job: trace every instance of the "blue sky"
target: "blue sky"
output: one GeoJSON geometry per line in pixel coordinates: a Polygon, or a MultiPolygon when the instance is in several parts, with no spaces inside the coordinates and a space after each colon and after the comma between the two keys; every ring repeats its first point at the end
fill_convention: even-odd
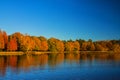
{"type": "Polygon", "coordinates": [[[91,38],[91,39],[96,40],[118,39],[120,39],[120,1],[118,0],[0,0],[0,29],[4,30],[9,34],[11,34],[15,32],[20,32],[24,34],[27,33],[31,35],[37,36],[41,36],[40,35],[47,37],[45,38],[55,37],[64,40],[73,39],[73,40],[81,38],[87,40],[91,38]]]}

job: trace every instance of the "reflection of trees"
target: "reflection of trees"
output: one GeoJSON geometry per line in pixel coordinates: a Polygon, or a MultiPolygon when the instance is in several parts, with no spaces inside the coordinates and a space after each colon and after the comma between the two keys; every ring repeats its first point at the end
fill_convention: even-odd
{"type": "Polygon", "coordinates": [[[44,69],[47,64],[48,64],[48,68],[49,67],[55,68],[56,67],[65,61],[67,61],[65,62],[71,64],[73,63],[82,64],[82,62],[85,63],[84,61],[88,61],[93,62],[95,60],[103,61],[114,60],[115,62],[120,61],[120,54],[118,53],[114,54],[116,53],[110,53],[102,52],[104,53],[98,52],[82,52],[78,53],[62,53],[56,54],[58,53],[54,54],[56,53],[38,55],[36,56],[31,55],[15,56],[0,56],[0,75],[4,76],[6,73],[7,66],[8,67],[10,67],[13,72],[20,71],[20,70],[25,71],[27,71],[31,69],[31,68],[35,68],[39,67],[43,69],[44,69]]]}
{"type": "Polygon", "coordinates": [[[120,60],[120,54],[119,53],[115,53],[101,52],[82,52],[80,53],[81,55],[80,59],[83,60],[88,60],[92,61],[96,59],[97,60],[107,61],[108,60],[120,60]]]}
{"type": "Polygon", "coordinates": [[[6,71],[7,64],[6,63],[5,57],[0,57],[0,75],[4,76],[6,71]]]}
{"type": "Polygon", "coordinates": [[[73,63],[74,59],[74,57],[73,53],[67,53],[65,54],[65,58],[68,64],[69,62],[70,64],[73,63]]]}
{"type": "Polygon", "coordinates": [[[46,54],[45,54],[38,56],[34,56],[34,64],[33,62],[34,67],[39,66],[42,68],[44,68],[44,67],[48,62],[48,55],[46,54]]]}
{"type": "Polygon", "coordinates": [[[80,53],[67,53],[65,54],[65,58],[68,64],[69,62],[70,64],[74,62],[79,63],[80,59],[80,53]]]}
{"type": "Polygon", "coordinates": [[[7,58],[7,65],[9,65],[13,71],[17,70],[17,56],[11,56],[7,58]]]}
{"type": "Polygon", "coordinates": [[[30,65],[33,63],[33,60],[31,56],[27,55],[28,56],[25,55],[23,56],[19,56],[18,67],[23,69],[25,71],[29,70],[30,65]]]}
{"type": "Polygon", "coordinates": [[[57,64],[61,64],[64,60],[64,53],[59,53],[61,54],[58,54],[56,58],[56,62],[57,64]]]}
{"type": "Polygon", "coordinates": [[[120,54],[116,54],[118,53],[111,55],[113,60],[118,61],[120,61],[120,54]]]}
{"type": "Polygon", "coordinates": [[[89,55],[89,59],[90,61],[94,61],[95,59],[95,55],[89,55]]]}
{"type": "Polygon", "coordinates": [[[109,59],[109,55],[108,57],[109,54],[98,54],[100,55],[96,55],[96,59],[99,60],[104,60],[105,61],[109,59]]]}
{"type": "Polygon", "coordinates": [[[42,55],[36,56],[29,55],[21,56],[19,60],[19,64],[18,62],[19,67],[25,70],[28,70],[32,67],[37,67],[38,66],[43,67],[47,64],[48,60],[48,55],[46,54],[42,55]]]}
{"type": "Polygon", "coordinates": [[[86,61],[87,59],[87,52],[82,52],[80,58],[81,60],[86,61]]]}
{"type": "Polygon", "coordinates": [[[49,54],[48,62],[49,60],[48,65],[53,68],[57,65],[63,62],[64,60],[64,54],[63,53],[55,54],[51,54],[53,53],[49,54]]]}
{"type": "Polygon", "coordinates": [[[79,63],[80,59],[80,53],[74,53],[74,59],[76,63],[79,63]]]}

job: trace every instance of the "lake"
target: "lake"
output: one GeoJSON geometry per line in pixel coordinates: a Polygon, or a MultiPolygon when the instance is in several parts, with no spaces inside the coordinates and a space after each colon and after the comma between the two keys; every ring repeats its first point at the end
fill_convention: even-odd
{"type": "Polygon", "coordinates": [[[120,53],[116,54],[115,53],[97,52],[81,52],[79,53],[67,53],[49,54],[35,55],[31,55],[13,56],[0,56],[0,80],[120,80],[120,53]]]}

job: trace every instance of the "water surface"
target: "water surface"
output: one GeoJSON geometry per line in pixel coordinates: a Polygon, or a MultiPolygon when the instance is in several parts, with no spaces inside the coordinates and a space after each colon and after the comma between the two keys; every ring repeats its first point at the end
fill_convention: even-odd
{"type": "Polygon", "coordinates": [[[30,55],[14,56],[0,56],[0,80],[120,80],[120,54],[106,53],[94,53],[88,52],[90,53],[84,52],[80,52],[82,53],[70,53],[62,54],[64,53],[54,54],[45,54],[37,56],[30,55]]]}

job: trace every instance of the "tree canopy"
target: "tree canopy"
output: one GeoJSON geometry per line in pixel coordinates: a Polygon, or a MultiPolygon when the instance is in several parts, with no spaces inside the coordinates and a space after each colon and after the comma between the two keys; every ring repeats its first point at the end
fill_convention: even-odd
{"type": "Polygon", "coordinates": [[[110,40],[96,41],[92,41],[92,39],[89,39],[88,41],[81,39],[77,39],[74,41],[71,39],[67,41],[65,40],[61,41],[63,40],[57,39],[52,37],[48,39],[43,36],[37,36],[39,37],[33,36],[31,36],[27,34],[23,34],[19,32],[16,32],[10,35],[6,35],[8,34],[4,31],[0,30],[0,51],[48,51],[55,52],[72,51],[109,51],[120,52],[120,40],[110,40]]]}

